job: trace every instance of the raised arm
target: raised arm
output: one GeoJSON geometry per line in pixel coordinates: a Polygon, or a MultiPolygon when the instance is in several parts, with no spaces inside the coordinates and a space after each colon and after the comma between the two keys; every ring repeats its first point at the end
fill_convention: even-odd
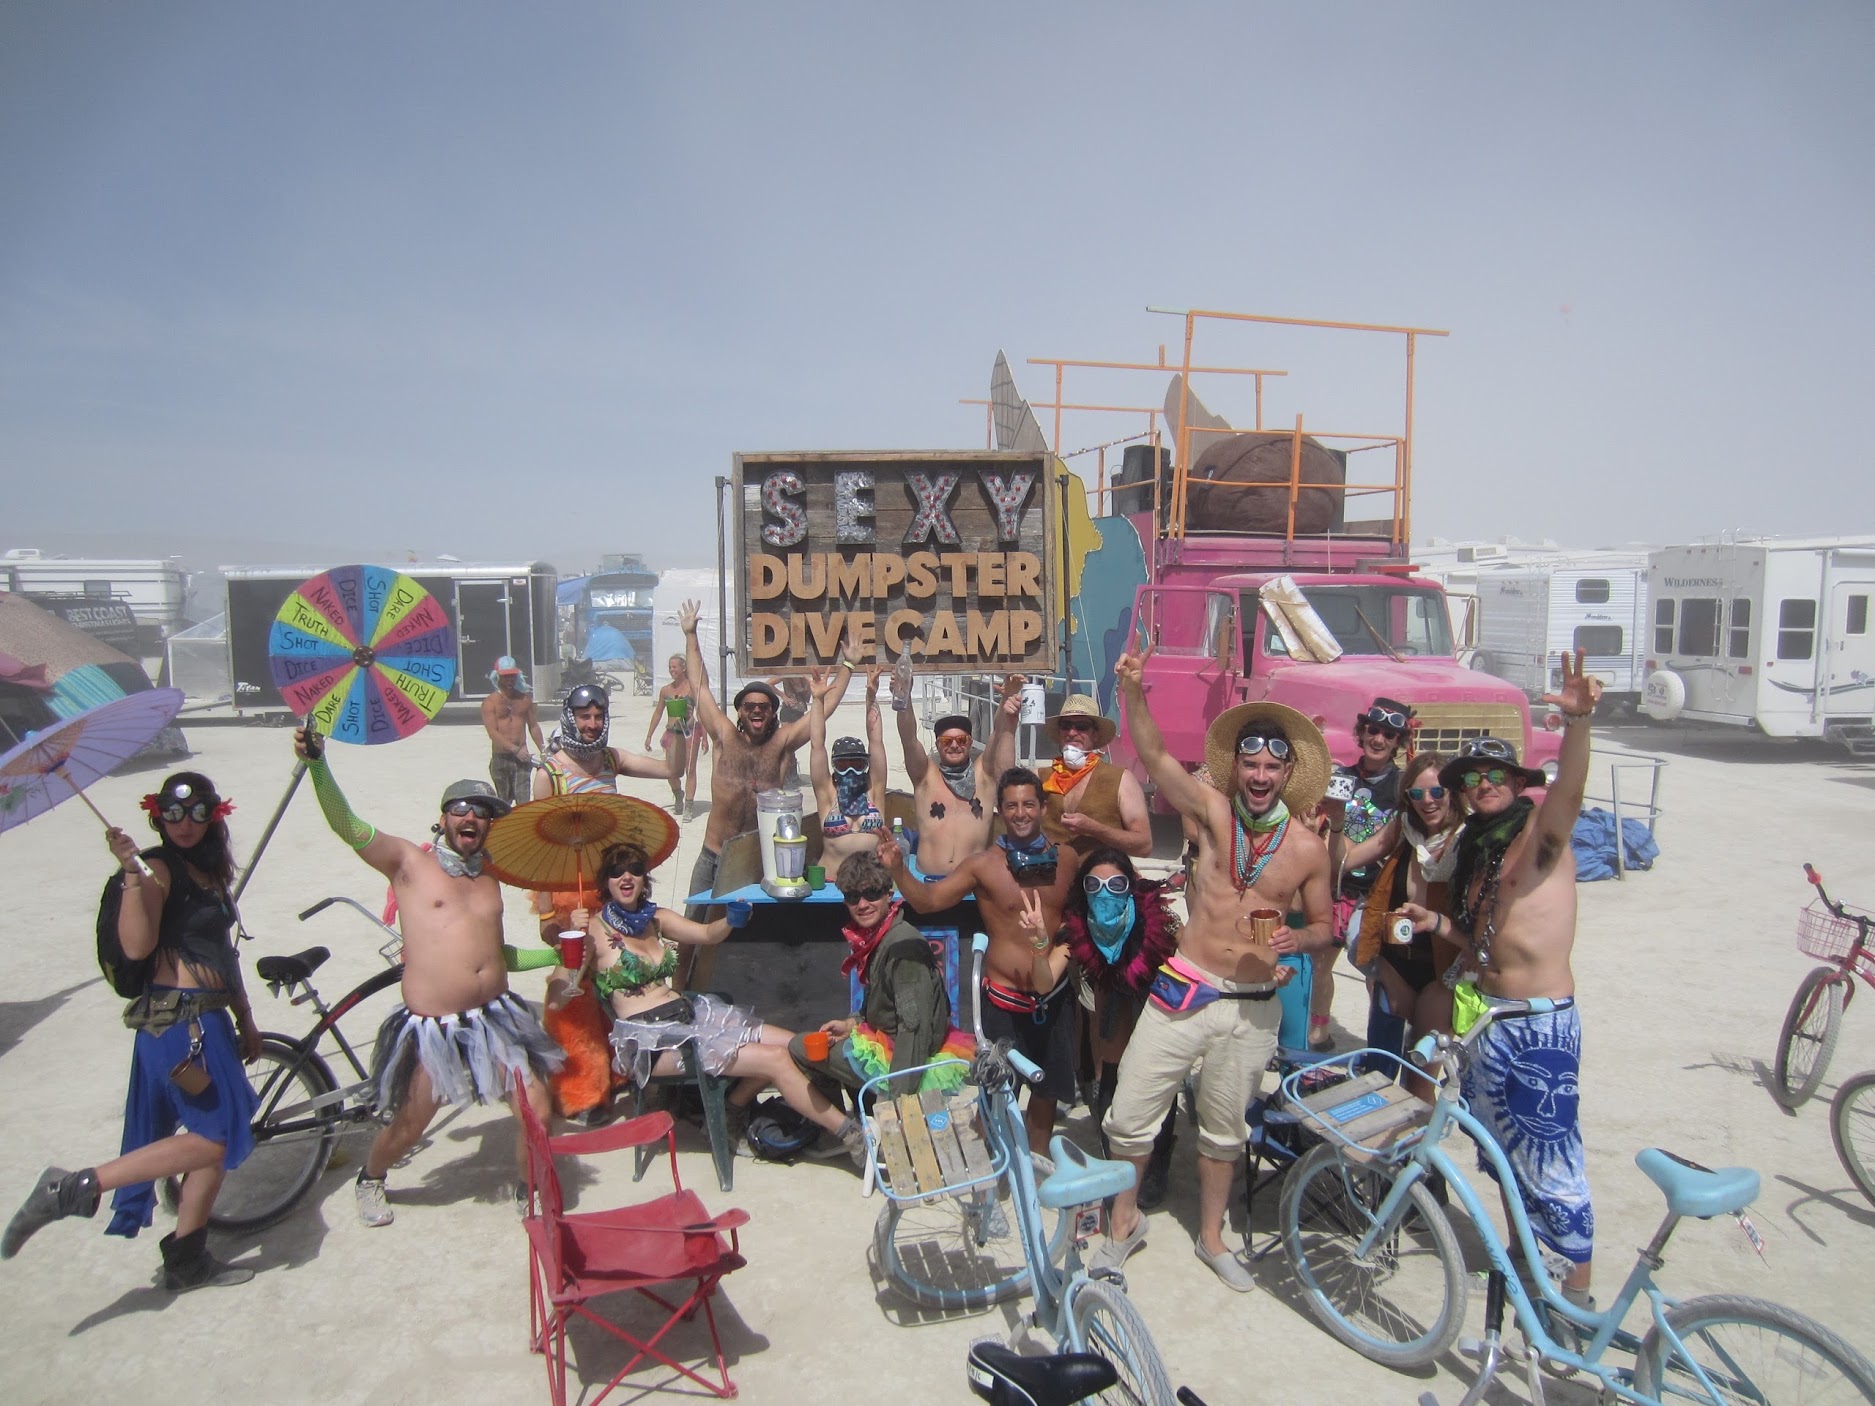
{"type": "Polygon", "coordinates": [[[1124,653],[1114,666],[1134,749],[1167,803],[1199,823],[1208,823],[1211,817],[1210,802],[1217,790],[1198,781],[1168,752],[1143,691],[1143,665],[1151,651],[1142,657],[1124,653]]]}
{"type": "Polygon", "coordinates": [[[885,753],[883,724],[877,698],[878,687],[883,670],[877,666],[870,669],[866,697],[866,730],[869,759],[869,797],[874,808],[883,811],[888,781],[888,765],[885,753]]]}
{"type": "Polygon", "coordinates": [[[1007,770],[1016,765],[1015,737],[1021,710],[1022,691],[1027,679],[1023,674],[1008,674],[1003,680],[1000,699],[993,717],[991,735],[978,761],[983,773],[979,779],[979,789],[993,790],[997,779],[1007,770]]]}
{"type": "Polygon", "coordinates": [[[826,736],[826,715],[831,681],[824,678],[816,671],[810,678],[811,696],[805,719],[809,726],[810,778],[817,804],[823,816],[838,812],[837,790],[832,779],[826,736]]]}
{"type": "Polygon", "coordinates": [[[1555,781],[1550,785],[1534,817],[1538,837],[1531,856],[1539,873],[1547,873],[1570,848],[1572,832],[1582,807],[1592,746],[1591,720],[1602,689],[1601,681],[1584,674],[1584,650],[1576,649],[1573,660],[1567,651],[1560,656],[1563,683],[1559,694],[1545,696],[1542,701],[1555,706],[1562,715],[1564,737],[1555,781]]]}
{"type": "Polygon", "coordinates": [[[330,828],[369,865],[388,878],[395,879],[407,854],[415,849],[408,841],[382,833],[355,815],[333,776],[325,759],[323,741],[317,734],[302,727],[294,732],[295,753],[306,765],[318,802],[330,828]]]}
{"type": "Polygon", "coordinates": [[[975,866],[979,856],[973,856],[942,879],[928,882],[912,875],[900,848],[889,831],[881,831],[877,854],[880,861],[892,875],[898,889],[908,906],[918,912],[937,912],[954,905],[973,893],[975,882],[975,866]]]}
{"type": "Polygon", "coordinates": [[[918,727],[912,701],[909,679],[904,682],[905,693],[900,695],[901,681],[895,671],[889,679],[896,730],[900,741],[904,766],[910,783],[914,789],[921,784],[931,764],[918,735],[918,727]]]}
{"type": "Polygon", "coordinates": [[[734,733],[734,723],[727,718],[713,695],[697,636],[697,625],[701,605],[695,600],[685,602],[678,612],[678,622],[685,638],[687,673],[692,682],[699,720],[710,736],[721,745],[734,733]]]}
{"type": "MultiPolygon", "coordinates": [[[[839,660],[827,676],[828,690],[832,702],[824,706],[830,712],[843,697],[854,669],[848,659],[847,641],[843,641],[839,660]]],[[[808,741],[810,729],[810,717],[815,708],[810,704],[803,717],[780,727],[777,735],[784,750],[795,750],[808,741]]]]}

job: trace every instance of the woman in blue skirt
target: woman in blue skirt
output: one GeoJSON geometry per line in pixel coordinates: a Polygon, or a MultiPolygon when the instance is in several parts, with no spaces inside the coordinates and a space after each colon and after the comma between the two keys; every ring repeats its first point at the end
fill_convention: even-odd
{"type": "Polygon", "coordinates": [[[206,1249],[207,1221],[225,1172],[239,1166],[254,1148],[250,1125],[257,1105],[242,1063],[260,1055],[260,1034],[252,1019],[233,942],[235,911],[228,888],[234,872],[226,814],[232,809],[205,775],[184,771],[171,776],[142,804],[162,842],[139,855],[135,841],[120,828],[107,831],[110,848],[120,867],[117,936],[127,963],[149,962],[148,984],[125,1011],[125,1024],[136,1031],[120,1157],[76,1172],[48,1167],[0,1238],[0,1258],[11,1258],[33,1233],[57,1218],[95,1215],[103,1192],[114,1192],[108,1233],[132,1237],[152,1223],[156,1179],[182,1177],[176,1231],[162,1239],[159,1287],[171,1291],[246,1282],[253,1271],[219,1263],[206,1249]]]}

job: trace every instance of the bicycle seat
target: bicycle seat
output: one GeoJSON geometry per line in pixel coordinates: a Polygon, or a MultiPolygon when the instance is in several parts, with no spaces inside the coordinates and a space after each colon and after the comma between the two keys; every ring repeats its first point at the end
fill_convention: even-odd
{"type": "Polygon", "coordinates": [[[1071,1406],[1115,1385],[1119,1377],[1115,1366],[1095,1353],[1064,1353],[1028,1358],[993,1340],[972,1344],[968,1358],[968,1376],[974,1394],[996,1406],[1071,1406]]]}
{"type": "Polygon", "coordinates": [[[261,957],[256,963],[256,971],[263,981],[273,984],[296,984],[306,981],[312,973],[330,957],[329,949],[322,946],[314,946],[294,955],[261,957]]]}
{"type": "Polygon", "coordinates": [[[1665,1195],[1670,1210],[1677,1215],[1704,1218],[1741,1211],[1757,1197],[1760,1186],[1759,1173],[1749,1168],[1709,1169],[1658,1148],[1647,1148],[1636,1154],[1635,1163],[1665,1195]]]}
{"type": "Polygon", "coordinates": [[[1056,1168],[1038,1187],[1038,1200],[1043,1207],[1056,1210],[1103,1200],[1132,1187],[1135,1181],[1135,1170],[1130,1163],[1089,1157],[1075,1144],[1057,1134],[1050,1142],[1050,1153],[1056,1168]]]}

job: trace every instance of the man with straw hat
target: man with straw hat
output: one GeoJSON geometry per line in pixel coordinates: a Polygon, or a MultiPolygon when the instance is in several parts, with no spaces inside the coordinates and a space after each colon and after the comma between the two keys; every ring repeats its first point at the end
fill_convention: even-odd
{"type": "MultiPolygon", "coordinates": [[[[1198,842],[1188,922],[1179,935],[1178,954],[1162,966],[1119,1067],[1118,1088],[1102,1124],[1113,1153],[1144,1171],[1161,1121],[1193,1067],[1203,1060],[1198,1089],[1200,1214],[1196,1254],[1230,1289],[1247,1293],[1255,1284],[1239,1255],[1224,1245],[1222,1231],[1233,1173],[1249,1133],[1244,1116],[1277,1045],[1281,1011],[1274,994],[1293,972],[1278,962],[1285,953],[1325,950],[1332,940],[1329,868],[1325,845],[1308,827],[1289,819],[1321,800],[1332,766],[1320,729],[1297,711],[1271,702],[1246,703],[1227,710],[1207,730],[1205,765],[1217,784],[1200,783],[1167,750],[1142,688],[1143,658],[1128,654],[1115,665],[1134,747],[1165,799],[1192,824],[1198,842]],[[1282,916],[1298,903],[1308,922],[1299,933],[1286,928],[1282,916]]],[[[1114,1199],[1106,1242],[1092,1259],[1094,1270],[1116,1269],[1147,1239],[1147,1221],[1131,1188],[1114,1199]]]]}
{"type": "Polygon", "coordinates": [[[1097,701],[1090,695],[1070,695],[1059,712],[1046,720],[1044,729],[1060,751],[1044,779],[1043,830],[1051,842],[1069,845],[1083,856],[1100,847],[1114,847],[1135,858],[1151,856],[1152,835],[1144,792],[1135,776],[1105,760],[1102,754],[1115,737],[1115,722],[1102,714],[1097,701]]]}

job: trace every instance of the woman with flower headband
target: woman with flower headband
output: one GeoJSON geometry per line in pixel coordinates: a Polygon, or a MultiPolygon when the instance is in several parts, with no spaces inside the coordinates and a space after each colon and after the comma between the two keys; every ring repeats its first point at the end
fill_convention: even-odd
{"type": "Polygon", "coordinates": [[[253,1022],[232,937],[236,916],[229,888],[234,872],[226,815],[233,809],[204,774],[181,771],[141,802],[161,843],[139,854],[135,840],[115,826],[106,835],[117,863],[117,939],[129,963],[150,962],[148,984],[125,1012],[125,1023],[136,1030],[120,1157],[77,1172],[48,1166],[0,1239],[0,1258],[10,1258],[41,1227],[69,1215],[94,1216],[105,1191],[114,1192],[108,1233],[131,1237],[152,1223],[156,1179],[182,1177],[175,1232],[162,1238],[159,1288],[170,1292],[246,1282],[254,1271],[220,1263],[206,1249],[207,1221],[225,1172],[240,1166],[254,1147],[250,1127],[257,1105],[242,1063],[260,1055],[261,1036],[253,1022]]]}

